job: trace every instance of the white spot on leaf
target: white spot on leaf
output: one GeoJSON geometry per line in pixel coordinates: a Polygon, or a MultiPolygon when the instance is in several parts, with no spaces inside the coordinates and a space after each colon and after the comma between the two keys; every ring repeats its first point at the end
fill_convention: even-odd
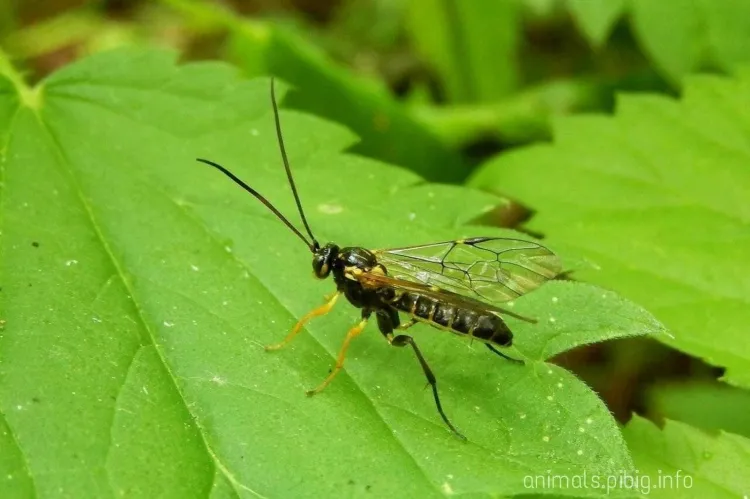
{"type": "Polygon", "coordinates": [[[322,203],[317,206],[318,211],[322,213],[330,215],[334,215],[342,213],[344,210],[342,206],[337,204],[327,203],[322,203]]]}

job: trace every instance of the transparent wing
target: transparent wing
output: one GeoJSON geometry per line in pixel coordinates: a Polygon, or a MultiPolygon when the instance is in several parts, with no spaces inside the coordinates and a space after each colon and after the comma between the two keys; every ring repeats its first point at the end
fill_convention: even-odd
{"type": "Polygon", "coordinates": [[[533,242],[518,239],[504,238],[478,237],[474,238],[393,249],[374,250],[377,260],[386,267],[389,276],[442,289],[481,300],[490,304],[512,300],[536,288],[543,283],[559,274],[562,270],[559,258],[548,248],[533,242]]]}
{"type": "Polygon", "coordinates": [[[451,305],[459,309],[470,310],[480,313],[490,312],[499,315],[508,315],[527,322],[536,323],[537,321],[494,305],[488,304],[469,296],[457,294],[446,290],[423,284],[396,278],[390,276],[366,272],[362,272],[352,276],[357,280],[367,289],[377,289],[381,287],[390,287],[397,291],[410,291],[436,300],[444,304],[451,305]]]}

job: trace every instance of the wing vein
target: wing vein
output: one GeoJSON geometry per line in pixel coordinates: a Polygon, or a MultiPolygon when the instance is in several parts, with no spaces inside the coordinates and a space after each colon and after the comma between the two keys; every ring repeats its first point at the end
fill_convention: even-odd
{"type": "Polygon", "coordinates": [[[484,237],[391,249],[373,251],[390,275],[406,281],[437,288],[491,304],[511,300],[531,291],[547,280],[554,278],[562,270],[559,258],[549,249],[537,243],[520,239],[484,237]],[[488,254],[494,255],[488,259],[488,254]]]}

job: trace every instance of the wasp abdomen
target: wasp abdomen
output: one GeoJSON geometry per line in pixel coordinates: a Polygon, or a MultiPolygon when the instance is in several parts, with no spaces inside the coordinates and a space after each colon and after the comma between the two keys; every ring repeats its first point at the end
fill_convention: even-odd
{"type": "Polygon", "coordinates": [[[442,302],[438,299],[422,295],[417,292],[408,291],[398,294],[394,293],[391,304],[397,309],[413,316],[419,320],[424,321],[458,334],[466,335],[502,346],[509,346],[512,342],[512,333],[501,318],[489,312],[483,313],[442,302]]]}

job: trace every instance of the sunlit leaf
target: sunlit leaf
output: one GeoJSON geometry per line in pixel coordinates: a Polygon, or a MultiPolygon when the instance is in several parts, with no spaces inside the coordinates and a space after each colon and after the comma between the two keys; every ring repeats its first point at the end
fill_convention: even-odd
{"type": "Polygon", "coordinates": [[[719,2],[711,0],[674,0],[667,2],[647,0],[631,0],[631,14],[633,29],[647,53],[666,76],[678,84],[686,74],[701,68],[714,66],[730,71],[736,64],[750,62],[750,4],[744,0],[727,0],[719,2]]]}
{"type": "MultiPolygon", "coordinates": [[[[508,319],[516,334],[515,354],[527,358],[526,366],[507,362],[486,349],[425,326],[414,326],[414,335],[437,376],[446,412],[469,439],[461,442],[442,425],[411,350],[390,348],[373,324],[351,347],[344,370],[327,390],[311,400],[303,395],[329,371],[346,330],[360,315],[347,303],[310,325],[288,349],[267,354],[261,346],[278,341],[302,314],[319,304],[334,284],[312,280],[309,250],[253,198],[195,157],[205,157],[226,165],[257,188],[294,221],[298,220],[279,157],[266,79],[243,81],[226,65],[211,63],[176,66],[172,56],[158,52],[125,51],[98,55],[62,69],[32,91],[0,78],[3,137],[0,260],[0,414],[3,489],[20,496],[32,487],[39,496],[134,496],[389,497],[424,497],[464,493],[490,495],[530,493],[524,477],[541,473],[612,473],[633,468],[618,427],[601,400],[570,373],[543,360],[579,344],[635,334],[661,333],[662,328],[647,312],[609,292],[585,284],[551,283],[515,301],[514,310],[538,318],[536,326],[508,319]]],[[[298,112],[281,113],[289,156],[312,228],[322,242],[379,247],[421,243],[469,235],[500,235],[508,232],[464,224],[504,201],[471,189],[426,183],[411,172],[340,152],[356,139],[346,129],[298,112]]]]}
{"type": "Polygon", "coordinates": [[[743,437],[728,433],[710,435],[688,425],[675,421],[667,421],[662,430],[649,421],[634,415],[624,431],[639,473],[632,478],[633,490],[639,491],[642,497],[671,498],[698,497],[727,498],[742,497],[750,487],[750,441],[743,437]]]}
{"type": "Polygon", "coordinates": [[[750,344],[747,333],[750,316],[750,212],[750,113],[750,73],[744,72],[735,78],[697,77],[688,81],[682,101],[654,96],[621,96],[615,117],[583,116],[558,120],[553,145],[541,145],[498,157],[481,168],[470,184],[514,197],[538,210],[529,226],[547,235],[549,241],[569,245],[599,265],[599,270],[583,270],[574,275],[614,290],[651,310],[675,335],[669,344],[718,366],[726,367],[725,379],[734,384],[750,388],[750,344]]]}

